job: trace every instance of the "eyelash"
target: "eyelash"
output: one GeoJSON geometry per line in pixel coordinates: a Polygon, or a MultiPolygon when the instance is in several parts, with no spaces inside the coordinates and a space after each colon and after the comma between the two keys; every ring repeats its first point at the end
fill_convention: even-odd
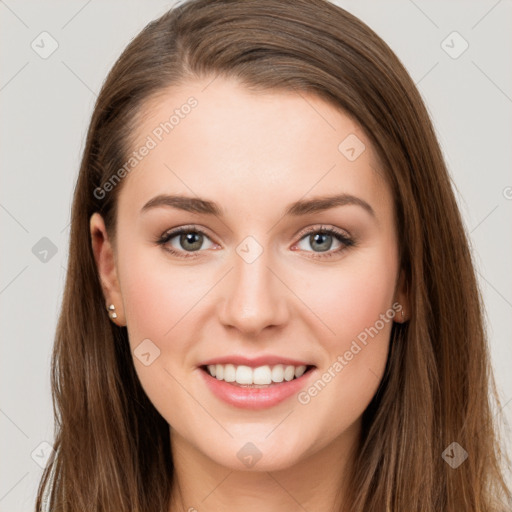
{"type": "MultiPolygon", "coordinates": [[[[331,235],[344,245],[336,250],[321,253],[317,253],[313,256],[308,256],[314,259],[324,259],[332,257],[355,245],[355,240],[346,236],[346,235],[334,228],[321,226],[312,228],[302,233],[299,242],[308,235],[317,233],[331,235]]],[[[209,238],[206,232],[194,226],[184,226],[164,233],[155,240],[156,244],[163,246],[176,236],[190,233],[201,234],[209,238]]],[[[163,248],[175,257],[184,258],[197,257],[200,251],[187,252],[177,251],[168,247],[163,248]]]]}

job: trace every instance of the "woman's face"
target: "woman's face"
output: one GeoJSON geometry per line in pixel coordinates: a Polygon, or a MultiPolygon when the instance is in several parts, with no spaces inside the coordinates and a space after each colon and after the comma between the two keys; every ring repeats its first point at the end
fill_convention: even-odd
{"type": "MultiPolygon", "coordinates": [[[[385,367],[392,323],[403,319],[396,304],[405,300],[397,284],[399,275],[398,244],[390,189],[383,179],[369,140],[354,121],[314,95],[288,92],[252,93],[231,80],[216,78],[176,88],[149,105],[138,128],[134,157],[119,196],[115,268],[99,262],[108,303],[115,303],[118,324],[127,326],[134,364],[144,390],[177,437],[218,464],[232,468],[283,469],[336,443],[356,439],[362,414],[376,392],[385,367]],[[221,370],[228,379],[285,380],[259,389],[219,380],[221,370]],[[216,377],[208,376],[205,364],[224,363],[215,367],[216,377]],[[302,372],[301,366],[313,367],[296,379],[286,381],[302,372]],[[183,234],[165,234],[182,227],[183,234]]],[[[112,248],[108,242],[96,246],[97,261],[107,261],[112,248]]],[[[100,216],[91,217],[91,232],[105,231],[100,216]]]]}

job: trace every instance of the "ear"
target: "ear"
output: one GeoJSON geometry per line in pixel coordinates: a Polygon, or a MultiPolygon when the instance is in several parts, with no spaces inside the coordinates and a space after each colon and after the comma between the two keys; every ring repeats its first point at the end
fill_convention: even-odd
{"type": "Polygon", "coordinates": [[[108,236],[102,216],[98,213],[94,213],[90,219],[90,231],[92,247],[97,268],[103,292],[106,302],[105,309],[107,310],[112,303],[115,307],[115,312],[118,317],[110,319],[117,325],[122,326],[126,325],[122,296],[119,283],[113,248],[108,236]]]}
{"type": "Polygon", "coordinates": [[[395,292],[395,296],[394,303],[396,302],[400,304],[402,309],[397,314],[395,320],[398,323],[404,323],[409,319],[411,314],[410,303],[408,292],[407,285],[405,278],[405,272],[401,268],[395,292]]]}

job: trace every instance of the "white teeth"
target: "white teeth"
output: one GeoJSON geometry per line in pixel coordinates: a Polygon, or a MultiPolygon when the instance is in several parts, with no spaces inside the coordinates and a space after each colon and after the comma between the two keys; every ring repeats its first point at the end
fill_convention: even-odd
{"type": "Polygon", "coordinates": [[[208,371],[212,377],[229,382],[235,382],[242,385],[270,385],[272,382],[279,383],[301,377],[306,372],[306,365],[301,365],[296,367],[292,365],[286,365],[279,364],[272,367],[266,365],[254,368],[244,365],[237,366],[232,364],[217,364],[207,366],[208,371]]]}
{"type": "Polygon", "coordinates": [[[236,368],[236,382],[239,384],[253,384],[253,371],[251,367],[241,365],[236,368]]]}
{"type": "Polygon", "coordinates": [[[261,366],[263,367],[258,367],[253,370],[253,380],[254,384],[263,385],[267,385],[271,384],[272,380],[271,374],[271,370],[269,366],[261,366]]]}
{"type": "Polygon", "coordinates": [[[226,364],[224,367],[224,372],[223,377],[226,382],[234,382],[236,378],[236,369],[234,365],[230,364],[226,364]]]}
{"type": "Polygon", "coordinates": [[[306,369],[306,366],[304,365],[302,365],[295,368],[295,377],[297,378],[303,375],[306,369]]]}
{"type": "Polygon", "coordinates": [[[282,382],[284,378],[284,372],[283,365],[277,365],[272,368],[272,381],[278,383],[282,382]]]}
{"type": "Polygon", "coordinates": [[[289,381],[291,381],[294,377],[295,367],[293,366],[286,366],[284,370],[284,375],[283,373],[284,380],[289,381]]]}

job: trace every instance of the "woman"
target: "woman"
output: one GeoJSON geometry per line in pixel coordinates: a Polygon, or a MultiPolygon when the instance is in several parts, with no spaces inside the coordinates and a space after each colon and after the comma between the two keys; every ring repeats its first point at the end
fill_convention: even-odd
{"type": "Polygon", "coordinates": [[[194,1],[184,3],[147,26],[124,51],[104,84],[93,113],[73,203],[68,274],[54,352],[52,381],[58,424],[53,457],[42,478],[36,508],[41,510],[45,488],[50,492],[50,511],[108,510],[125,511],[303,510],[328,511],[502,511],[512,498],[502,475],[499,441],[491,410],[495,394],[482,317],[482,307],[467,241],[444,161],[425,107],[409,75],[385,43],[363,23],[345,11],[322,0],[194,1]]]}

